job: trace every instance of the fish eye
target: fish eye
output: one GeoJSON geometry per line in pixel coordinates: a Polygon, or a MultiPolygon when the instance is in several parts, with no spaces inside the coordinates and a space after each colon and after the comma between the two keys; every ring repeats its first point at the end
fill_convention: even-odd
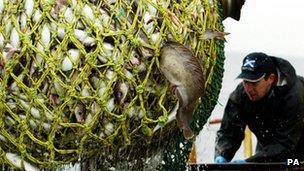
{"type": "Polygon", "coordinates": [[[117,92],[116,96],[118,97],[116,98],[121,98],[123,94],[122,92],[117,92]]]}

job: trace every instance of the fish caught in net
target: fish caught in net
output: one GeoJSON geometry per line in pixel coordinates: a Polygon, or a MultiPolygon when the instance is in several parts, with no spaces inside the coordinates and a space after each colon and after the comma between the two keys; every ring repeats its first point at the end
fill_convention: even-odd
{"type": "Polygon", "coordinates": [[[181,1],[159,0],[106,0],[102,1],[92,0],[0,0],[0,128],[0,162],[12,167],[23,168],[29,167],[52,168],[62,165],[82,161],[87,164],[91,160],[107,162],[109,167],[123,161],[138,162],[161,153],[186,156],[192,142],[184,139],[175,122],[166,124],[170,113],[178,102],[176,95],[171,91],[169,82],[160,71],[159,66],[160,48],[168,41],[175,41],[189,48],[198,59],[202,68],[205,80],[205,95],[200,100],[191,126],[197,134],[210,114],[216,102],[221,85],[224,55],[223,51],[224,35],[220,13],[220,4],[215,0],[185,0],[181,1]],[[184,145],[184,150],[177,152],[180,143],[184,145]],[[160,129],[155,130],[159,125],[160,129]]]}

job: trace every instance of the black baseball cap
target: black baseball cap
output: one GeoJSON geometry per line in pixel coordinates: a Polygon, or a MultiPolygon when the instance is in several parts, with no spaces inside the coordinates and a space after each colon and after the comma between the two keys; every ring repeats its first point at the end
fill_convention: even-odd
{"type": "Polygon", "coordinates": [[[252,82],[256,82],[260,80],[266,76],[272,73],[276,73],[276,69],[275,65],[272,60],[269,56],[263,53],[257,52],[253,53],[251,53],[246,56],[243,60],[243,63],[241,69],[241,73],[237,78],[252,82]]]}

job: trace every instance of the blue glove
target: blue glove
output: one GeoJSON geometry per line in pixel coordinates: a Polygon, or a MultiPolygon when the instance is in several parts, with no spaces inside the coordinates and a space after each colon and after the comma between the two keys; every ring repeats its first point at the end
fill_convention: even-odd
{"type": "Polygon", "coordinates": [[[214,163],[219,163],[217,164],[223,163],[227,163],[227,160],[222,156],[217,156],[214,161],[214,163]]]}
{"type": "Polygon", "coordinates": [[[231,163],[238,164],[243,164],[248,163],[244,160],[239,160],[241,159],[237,160],[231,161],[231,163]]]}

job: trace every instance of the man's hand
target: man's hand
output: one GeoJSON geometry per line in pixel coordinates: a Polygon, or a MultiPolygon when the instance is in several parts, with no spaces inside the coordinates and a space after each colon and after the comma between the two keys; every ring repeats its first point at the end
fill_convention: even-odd
{"type": "Polygon", "coordinates": [[[235,161],[231,161],[230,163],[239,164],[243,164],[248,163],[244,160],[233,160],[235,161]]]}
{"type": "Polygon", "coordinates": [[[227,163],[227,160],[222,156],[217,156],[214,161],[214,163],[218,163],[219,164],[223,163],[227,163]]]}

